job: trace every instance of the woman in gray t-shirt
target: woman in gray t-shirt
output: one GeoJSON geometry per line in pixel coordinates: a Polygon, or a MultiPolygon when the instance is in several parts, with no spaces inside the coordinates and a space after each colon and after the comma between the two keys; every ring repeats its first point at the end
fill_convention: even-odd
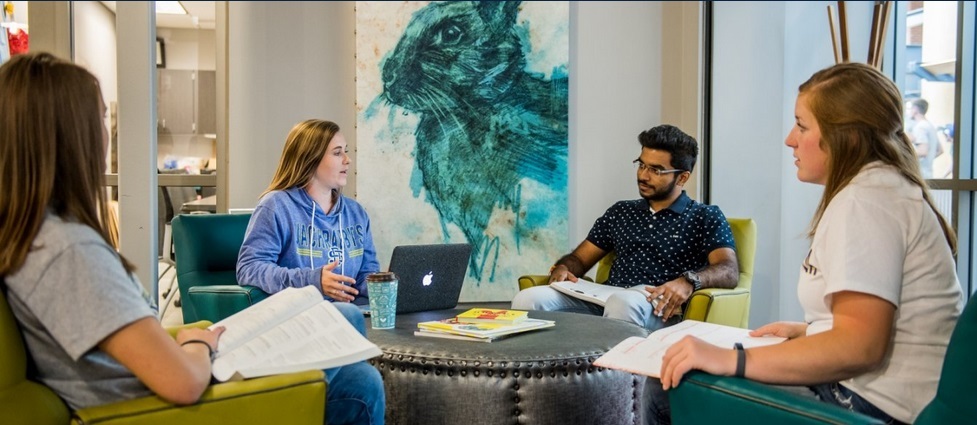
{"type": "Polygon", "coordinates": [[[223,330],[188,329],[180,332],[174,341],[159,324],[149,298],[132,274],[132,265],[117,253],[107,220],[110,215],[103,189],[108,136],[103,119],[106,111],[97,79],[85,69],[45,53],[17,55],[0,68],[0,197],[0,275],[4,279],[11,308],[24,333],[26,345],[37,367],[37,378],[58,393],[73,410],[153,394],[178,405],[196,402],[210,382],[211,354],[223,330]]]}

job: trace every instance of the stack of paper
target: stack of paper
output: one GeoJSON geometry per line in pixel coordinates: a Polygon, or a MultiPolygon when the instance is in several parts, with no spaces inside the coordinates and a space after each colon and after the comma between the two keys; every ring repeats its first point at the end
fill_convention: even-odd
{"type": "Polygon", "coordinates": [[[555,326],[555,322],[544,320],[527,318],[516,324],[490,323],[462,323],[456,316],[446,319],[418,323],[418,329],[414,334],[418,336],[443,338],[487,342],[509,335],[555,326]]]}

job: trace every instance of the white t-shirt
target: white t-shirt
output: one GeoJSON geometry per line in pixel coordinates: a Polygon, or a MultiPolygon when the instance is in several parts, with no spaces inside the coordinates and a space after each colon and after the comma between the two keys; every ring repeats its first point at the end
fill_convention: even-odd
{"type": "Polygon", "coordinates": [[[882,364],[877,370],[840,382],[897,420],[911,423],[935,395],[949,338],[963,307],[963,300],[951,252],[935,214],[924,200],[920,189],[901,176],[895,168],[876,162],[867,165],[830,201],[815,232],[810,251],[801,268],[798,295],[805,312],[809,335],[831,330],[833,323],[831,311],[832,293],[851,291],[875,295],[896,306],[893,336],[882,364]]]}

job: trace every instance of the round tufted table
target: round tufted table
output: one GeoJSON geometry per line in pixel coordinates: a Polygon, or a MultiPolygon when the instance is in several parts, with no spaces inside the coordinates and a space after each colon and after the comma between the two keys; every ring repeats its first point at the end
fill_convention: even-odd
{"type": "Polygon", "coordinates": [[[397,315],[395,330],[368,330],[368,338],[382,349],[383,355],[370,360],[382,375],[386,392],[388,424],[637,424],[644,423],[644,377],[593,366],[592,362],[626,337],[648,335],[644,329],[621,321],[583,314],[531,311],[529,317],[556,321],[555,327],[510,336],[490,343],[413,336],[417,322],[449,318],[466,310],[456,309],[397,315]]]}

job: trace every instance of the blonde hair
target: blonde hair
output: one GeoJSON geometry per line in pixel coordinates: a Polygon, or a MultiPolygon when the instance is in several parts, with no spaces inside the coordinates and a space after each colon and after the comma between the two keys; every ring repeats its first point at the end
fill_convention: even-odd
{"type": "Polygon", "coordinates": [[[304,187],[310,182],[323,158],[332,139],[340,130],[338,125],[330,121],[314,119],[309,119],[296,124],[288,133],[279,163],[270,185],[261,195],[262,196],[272,191],[289,189],[295,187],[304,187]]]}
{"type": "MultiPolygon", "coordinates": [[[[100,87],[97,78],[83,68],[45,53],[32,53],[15,56],[0,68],[0,188],[0,262],[0,275],[8,275],[18,270],[23,264],[49,209],[60,217],[91,227],[110,245],[115,246],[107,221],[109,216],[104,189],[105,153],[100,87]]],[[[131,263],[119,256],[127,271],[133,271],[131,263]]]]}
{"type": "Polygon", "coordinates": [[[866,164],[876,161],[895,167],[907,180],[920,187],[924,199],[937,216],[951,250],[956,251],[956,235],[947,221],[935,206],[927,184],[922,176],[914,149],[903,129],[903,114],[904,104],[898,89],[890,79],[874,68],[862,63],[841,63],[819,71],[799,87],[799,95],[805,95],[808,108],[812,112],[821,132],[820,147],[828,156],[828,174],[824,192],[812,221],[808,236],[812,237],[828,204],[852,179],[866,164]]]}

